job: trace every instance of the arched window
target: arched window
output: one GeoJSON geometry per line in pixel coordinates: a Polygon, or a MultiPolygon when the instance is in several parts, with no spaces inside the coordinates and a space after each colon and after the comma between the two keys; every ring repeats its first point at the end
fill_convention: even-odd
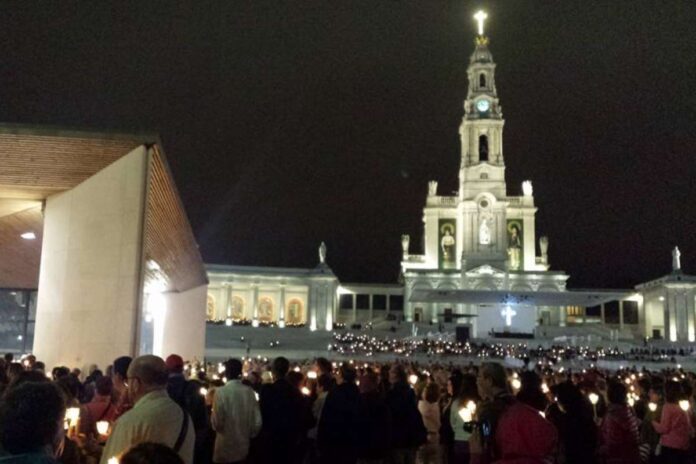
{"type": "Polygon", "coordinates": [[[206,314],[207,320],[211,321],[215,319],[216,305],[215,299],[213,295],[209,294],[207,296],[207,305],[206,314]]]}
{"type": "Polygon", "coordinates": [[[296,298],[293,298],[288,302],[287,307],[286,315],[285,319],[288,324],[300,324],[304,322],[303,315],[303,304],[301,300],[296,298]]]}
{"type": "Polygon", "coordinates": [[[274,308],[273,301],[268,297],[263,297],[259,300],[258,307],[258,319],[263,322],[270,322],[274,320],[274,314],[273,312],[274,308]]]}
{"type": "Polygon", "coordinates": [[[479,77],[479,87],[481,88],[485,88],[486,86],[486,77],[484,73],[481,73],[479,77]]]}
{"type": "Polygon", "coordinates": [[[233,296],[230,305],[230,312],[229,316],[235,320],[239,320],[244,319],[244,300],[238,296],[233,296]]]}
{"type": "Polygon", "coordinates": [[[479,161],[481,162],[486,161],[487,163],[488,159],[488,139],[486,135],[480,135],[479,138],[479,161]]]}

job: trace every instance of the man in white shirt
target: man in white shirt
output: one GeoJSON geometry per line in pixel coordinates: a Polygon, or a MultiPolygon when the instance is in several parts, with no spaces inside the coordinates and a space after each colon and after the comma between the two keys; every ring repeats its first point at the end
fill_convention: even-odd
{"type": "Polygon", "coordinates": [[[255,392],[249,387],[241,383],[242,363],[236,359],[229,359],[225,364],[226,375],[229,380],[225,386],[215,390],[215,394],[212,412],[212,426],[217,433],[214,447],[213,462],[219,464],[243,463],[247,457],[249,452],[250,440],[258,434],[262,425],[261,413],[255,392]]]}
{"type": "Polygon", "coordinates": [[[168,375],[165,363],[161,358],[151,355],[144,355],[133,360],[128,369],[127,378],[128,395],[135,406],[118,419],[104,449],[100,464],[106,464],[111,457],[119,457],[134,445],[145,442],[159,443],[174,449],[186,464],[192,464],[195,436],[195,432],[189,416],[181,407],[170,398],[166,391],[168,375]]]}

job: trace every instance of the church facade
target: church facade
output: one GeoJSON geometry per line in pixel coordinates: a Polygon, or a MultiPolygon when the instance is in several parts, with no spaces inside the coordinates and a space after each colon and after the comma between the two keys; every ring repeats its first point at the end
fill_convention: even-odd
{"type": "Polygon", "coordinates": [[[489,48],[489,38],[479,34],[468,68],[468,94],[463,106],[464,114],[459,129],[461,148],[459,172],[459,189],[456,195],[438,195],[437,181],[430,181],[423,214],[425,246],[422,254],[410,253],[410,236],[402,236],[402,255],[401,270],[404,278],[405,316],[407,320],[417,322],[467,318],[473,335],[512,328],[511,313],[516,312],[515,329],[531,333],[539,320],[549,323],[560,321],[559,308],[508,308],[505,303],[484,308],[467,303],[418,301],[417,295],[424,290],[444,290],[561,292],[566,290],[567,274],[549,270],[547,237],[537,237],[535,222],[536,209],[531,181],[523,182],[521,195],[509,195],[505,177],[505,158],[503,150],[504,122],[501,103],[496,87],[495,72],[496,66],[489,48]],[[540,254],[535,253],[538,239],[540,254]]]}
{"type": "Polygon", "coordinates": [[[672,274],[625,290],[571,290],[566,287],[568,274],[550,269],[548,237],[537,235],[535,220],[537,210],[531,180],[510,188],[506,181],[503,133],[505,122],[495,76],[496,68],[482,24],[486,14],[478,13],[479,31],[468,67],[468,90],[459,131],[461,148],[458,172],[459,186],[455,195],[440,195],[436,180],[429,182],[423,208],[423,250],[412,250],[410,235],[401,235],[402,258],[400,265],[403,284],[342,284],[326,264],[326,248],[323,243],[319,251],[319,265],[313,269],[207,265],[209,279],[208,320],[236,324],[307,327],[311,330],[333,330],[337,325],[356,328],[384,323],[390,326],[404,321],[424,328],[436,326],[439,331],[463,330],[465,337],[535,337],[548,338],[576,336],[610,340],[651,338],[679,342],[693,342],[696,338],[696,277],[682,273],[677,248],[673,253],[672,274]]]}

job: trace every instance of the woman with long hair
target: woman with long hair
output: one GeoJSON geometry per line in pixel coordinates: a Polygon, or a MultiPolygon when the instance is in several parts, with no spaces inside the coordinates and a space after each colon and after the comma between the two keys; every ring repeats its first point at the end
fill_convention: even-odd
{"type": "Polygon", "coordinates": [[[673,381],[669,381],[665,383],[664,395],[665,401],[662,411],[660,422],[654,421],[652,423],[655,430],[660,436],[660,442],[661,449],[659,455],[659,462],[674,464],[688,463],[689,456],[688,452],[693,429],[689,415],[687,410],[683,410],[679,404],[680,400],[684,400],[682,388],[678,382],[673,381]]]}
{"type": "Polygon", "coordinates": [[[475,411],[475,406],[480,400],[478,392],[476,375],[468,374],[463,374],[461,381],[461,385],[459,391],[455,392],[453,400],[451,405],[449,419],[454,435],[454,439],[450,462],[468,464],[470,459],[469,444],[469,439],[472,433],[465,428],[465,423],[460,412],[465,409],[469,409],[470,414],[475,411]]]}

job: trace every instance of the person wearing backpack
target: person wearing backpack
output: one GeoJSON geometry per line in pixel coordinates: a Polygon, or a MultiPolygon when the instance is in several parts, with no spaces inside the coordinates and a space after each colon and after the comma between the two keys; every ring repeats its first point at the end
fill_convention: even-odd
{"type": "Polygon", "coordinates": [[[484,401],[477,410],[478,424],[469,440],[471,457],[470,464],[543,464],[554,462],[558,440],[558,433],[554,426],[535,409],[515,399],[508,391],[506,370],[498,363],[484,363],[479,370],[477,381],[478,390],[484,401]]]}
{"type": "Polygon", "coordinates": [[[190,415],[195,433],[194,464],[202,464],[210,461],[211,451],[208,445],[211,432],[208,412],[205,403],[205,398],[200,393],[201,385],[195,381],[187,380],[183,374],[184,362],[181,356],[172,353],[165,361],[168,374],[167,391],[171,399],[190,415]]]}

